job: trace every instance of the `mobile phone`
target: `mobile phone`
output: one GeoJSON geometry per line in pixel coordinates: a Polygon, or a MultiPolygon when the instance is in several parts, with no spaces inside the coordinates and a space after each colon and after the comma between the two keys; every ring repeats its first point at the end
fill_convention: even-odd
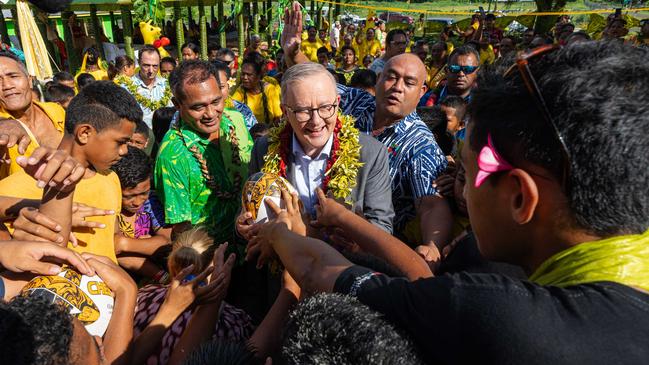
{"type": "Polygon", "coordinates": [[[618,18],[621,16],[621,12],[622,10],[621,8],[617,8],[615,11],[615,17],[618,18]]]}
{"type": "Polygon", "coordinates": [[[480,5],[479,10],[482,18],[483,17],[484,19],[485,15],[485,12],[483,7],[481,6],[480,5]]]}

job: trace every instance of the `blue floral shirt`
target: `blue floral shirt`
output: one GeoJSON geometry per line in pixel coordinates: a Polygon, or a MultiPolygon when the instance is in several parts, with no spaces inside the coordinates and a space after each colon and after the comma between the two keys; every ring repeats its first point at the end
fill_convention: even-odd
{"type": "Polygon", "coordinates": [[[233,102],[234,108],[242,114],[244,118],[244,121],[248,130],[250,130],[256,123],[257,125],[257,120],[252,111],[245,103],[240,102],[236,100],[232,100],[233,102]]]}
{"type": "MultiPolygon", "coordinates": [[[[433,182],[447,167],[447,160],[436,142],[432,133],[414,110],[413,112],[402,120],[385,129],[376,139],[383,143],[388,148],[390,174],[392,182],[392,196],[395,213],[394,227],[396,232],[402,231],[407,223],[416,217],[416,203],[419,198],[439,194],[433,186],[433,182]]],[[[348,87],[338,84],[338,91],[341,97],[340,106],[343,114],[352,115],[356,120],[356,127],[364,133],[372,134],[376,104],[374,96],[362,90],[348,87]]]]}

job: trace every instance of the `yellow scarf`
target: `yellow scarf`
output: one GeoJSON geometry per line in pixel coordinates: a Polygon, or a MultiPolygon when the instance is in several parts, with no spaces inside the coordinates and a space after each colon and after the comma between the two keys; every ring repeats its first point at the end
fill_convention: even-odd
{"type": "Polygon", "coordinates": [[[649,291],[649,230],[643,234],[614,237],[602,240],[579,244],[556,254],[544,262],[530,278],[530,281],[543,285],[551,285],[561,287],[601,281],[609,281],[649,291]]]}

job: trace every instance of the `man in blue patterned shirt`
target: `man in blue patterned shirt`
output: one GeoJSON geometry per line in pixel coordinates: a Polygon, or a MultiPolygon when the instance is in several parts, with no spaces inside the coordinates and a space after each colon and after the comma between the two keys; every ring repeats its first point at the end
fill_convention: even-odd
{"type": "Polygon", "coordinates": [[[433,186],[433,181],[447,168],[447,161],[437,144],[432,133],[418,116],[415,110],[420,97],[425,93],[426,68],[415,54],[404,54],[390,58],[377,82],[375,97],[361,90],[349,88],[339,85],[342,112],[356,117],[358,129],[366,133],[371,134],[388,148],[390,170],[395,217],[394,228],[399,237],[413,245],[418,245],[416,251],[430,263],[438,261],[442,247],[449,243],[452,218],[448,205],[433,186]]]}

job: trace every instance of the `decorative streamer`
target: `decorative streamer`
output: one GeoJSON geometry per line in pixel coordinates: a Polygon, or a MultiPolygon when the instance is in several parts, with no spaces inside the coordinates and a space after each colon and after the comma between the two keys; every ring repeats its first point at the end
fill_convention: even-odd
{"type": "Polygon", "coordinates": [[[53,73],[51,65],[49,61],[49,55],[41,34],[36,24],[30,8],[28,4],[25,0],[17,0],[16,3],[18,23],[20,30],[20,39],[22,48],[24,53],[26,66],[29,74],[41,81],[52,77],[53,73]]]}

